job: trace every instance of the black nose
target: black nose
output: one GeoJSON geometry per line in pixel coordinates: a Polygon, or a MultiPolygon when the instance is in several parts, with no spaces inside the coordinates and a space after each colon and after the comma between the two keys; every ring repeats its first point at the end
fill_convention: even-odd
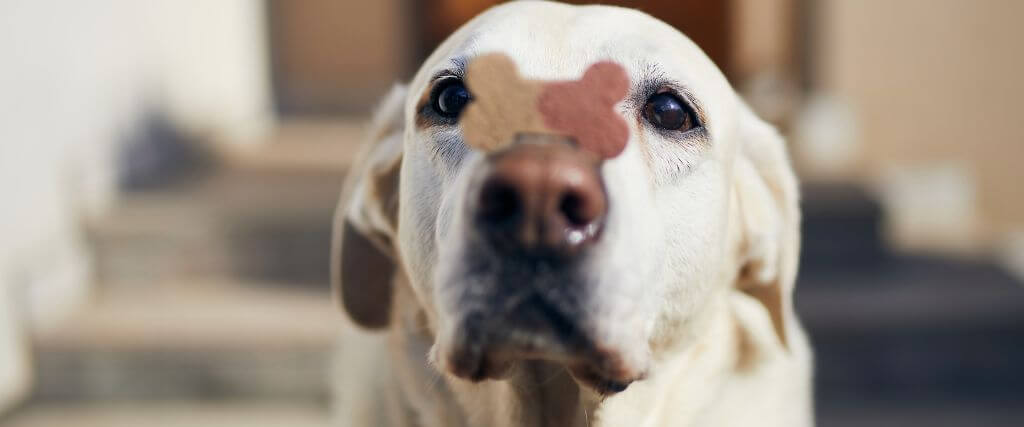
{"type": "Polygon", "coordinates": [[[599,158],[560,140],[520,143],[509,150],[491,157],[488,172],[481,185],[476,210],[476,217],[480,233],[497,247],[509,251],[564,256],[574,255],[597,239],[607,208],[607,198],[598,172],[599,158]]]}

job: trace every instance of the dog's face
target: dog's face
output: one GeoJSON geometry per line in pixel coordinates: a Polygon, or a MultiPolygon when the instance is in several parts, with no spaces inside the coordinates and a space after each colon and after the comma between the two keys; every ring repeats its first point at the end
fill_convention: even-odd
{"type": "MultiPolygon", "coordinates": [[[[700,332],[701,318],[721,302],[715,296],[744,287],[766,304],[784,341],[789,289],[795,267],[796,189],[780,138],[739,100],[719,70],[691,41],[669,26],[640,12],[612,7],[577,7],[544,2],[515,2],[487,11],[454,34],[427,60],[408,87],[397,91],[379,120],[377,140],[351,184],[347,202],[339,212],[337,285],[345,307],[357,322],[369,326],[387,325],[391,283],[361,273],[376,263],[386,268],[391,260],[404,275],[436,338],[430,357],[444,371],[469,380],[500,378],[519,361],[542,359],[564,364],[580,382],[604,393],[619,391],[646,374],[664,353],[682,348],[700,332]],[[496,52],[509,57],[523,78],[548,81],[577,81],[591,65],[607,60],[623,67],[630,83],[624,98],[613,107],[629,129],[623,147],[612,155],[588,150],[569,135],[528,131],[517,133],[498,150],[482,150],[466,139],[459,121],[476,100],[466,74],[475,59],[496,52]]],[[[592,111],[581,105],[580,115],[592,111]]]]}

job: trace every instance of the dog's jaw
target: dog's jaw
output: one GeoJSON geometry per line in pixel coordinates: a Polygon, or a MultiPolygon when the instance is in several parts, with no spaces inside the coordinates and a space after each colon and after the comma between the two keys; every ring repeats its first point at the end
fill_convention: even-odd
{"type": "MultiPolygon", "coordinates": [[[[632,327],[630,336],[640,338],[639,342],[612,342],[607,330],[609,326],[629,326],[624,324],[610,325],[605,322],[596,322],[592,314],[583,314],[545,300],[538,295],[525,297],[520,309],[500,314],[497,309],[468,311],[463,307],[487,307],[479,302],[465,304],[451,315],[442,315],[446,320],[442,322],[431,356],[434,363],[442,372],[473,382],[507,379],[510,370],[517,364],[525,362],[543,362],[555,364],[568,370],[580,385],[603,395],[615,394],[624,390],[633,382],[645,378],[648,365],[644,334],[632,327]]],[[[457,289],[465,289],[460,285],[452,285],[457,289]]]]}
{"type": "Polygon", "coordinates": [[[445,373],[465,381],[476,382],[492,380],[508,380],[512,371],[519,365],[533,363],[549,364],[567,370],[580,387],[588,389],[600,396],[609,396],[625,391],[632,383],[643,380],[647,373],[627,367],[618,353],[614,352],[595,353],[589,356],[559,357],[543,352],[514,352],[489,351],[486,346],[468,343],[460,345],[447,345],[444,339],[436,343],[430,354],[433,365],[445,373]]]}

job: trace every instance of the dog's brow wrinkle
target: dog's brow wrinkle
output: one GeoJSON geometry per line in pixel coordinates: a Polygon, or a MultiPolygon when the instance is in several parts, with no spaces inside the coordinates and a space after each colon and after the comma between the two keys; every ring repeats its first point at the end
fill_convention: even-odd
{"type": "Polygon", "coordinates": [[[466,68],[469,60],[466,56],[455,56],[457,57],[450,58],[447,66],[433,74],[430,80],[432,82],[444,77],[453,76],[461,79],[465,77],[466,68]]]}
{"type": "Polygon", "coordinates": [[[464,75],[469,59],[465,56],[458,56],[451,59],[450,62],[455,70],[455,71],[460,77],[464,75]]]}
{"type": "Polygon", "coordinates": [[[656,64],[641,60],[638,64],[636,68],[642,70],[639,77],[634,83],[632,102],[641,104],[652,94],[660,88],[662,83],[668,80],[664,71],[656,64]]]}

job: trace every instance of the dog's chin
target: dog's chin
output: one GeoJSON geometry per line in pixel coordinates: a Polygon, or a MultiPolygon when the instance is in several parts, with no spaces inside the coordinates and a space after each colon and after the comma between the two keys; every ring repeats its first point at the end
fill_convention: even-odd
{"type": "Polygon", "coordinates": [[[484,346],[472,343],[466,344],[439,351],[440,365],[444,370],[458,378],[474,382],[508,379],[519,365],[533,363],[551,363],[564,367],[581,386],[588,388],[601,395],[611,395],[624,391],[633,382],[643,379],[642,373],[625,365],[617,352],[597,352],[573,354],[565,354],[556,352],[534,351],[524,348],[512,348],[490,349],[484,346]]]}
{"type": "MultiPolygon", "coordinates": [[[[563,366],[579,384],[604,395],[620,392],[644,375],[645,368],[630,347],[623,342],[607,343],[605,327],[620,328],[619,319],[601,319],[591,303],[595,287],[582,272],[580,258],[573,262],[525,256],[500,257],[482,247],[457,259],[462,262],[447,265],[455,268],[443,268],[438,282],[442,291],[440,299],[447,314],[431,356],[438,367],[454,376],[474,382],[507,379],[519,364],[529,363],[549,363],[563,366]],[[601,321],[616,322],[616,325],[601,325],[601,321]]],[[[647,342],[637,335],[637,344],[647,342]]]]}
{"type": "Polygon", "coordinates": [[[610,395],[623,391],[633,382],[641,379],[644,375],[642,370],[626,362],[625,352],[601,345],[582,329],[567,325],[564,320],[543,324],[537,323],[535,318],[523,318],[521,322],[504,319],[489,319],[481,315],[466,316],[452,330],[442,334],[433,354],[438,366],[456,377],[475,382],[487,380],[501,380],[509,378],[519,365],[533,363],[549,363],[563,366],[580,385],[602,395],[610,395]]]}

